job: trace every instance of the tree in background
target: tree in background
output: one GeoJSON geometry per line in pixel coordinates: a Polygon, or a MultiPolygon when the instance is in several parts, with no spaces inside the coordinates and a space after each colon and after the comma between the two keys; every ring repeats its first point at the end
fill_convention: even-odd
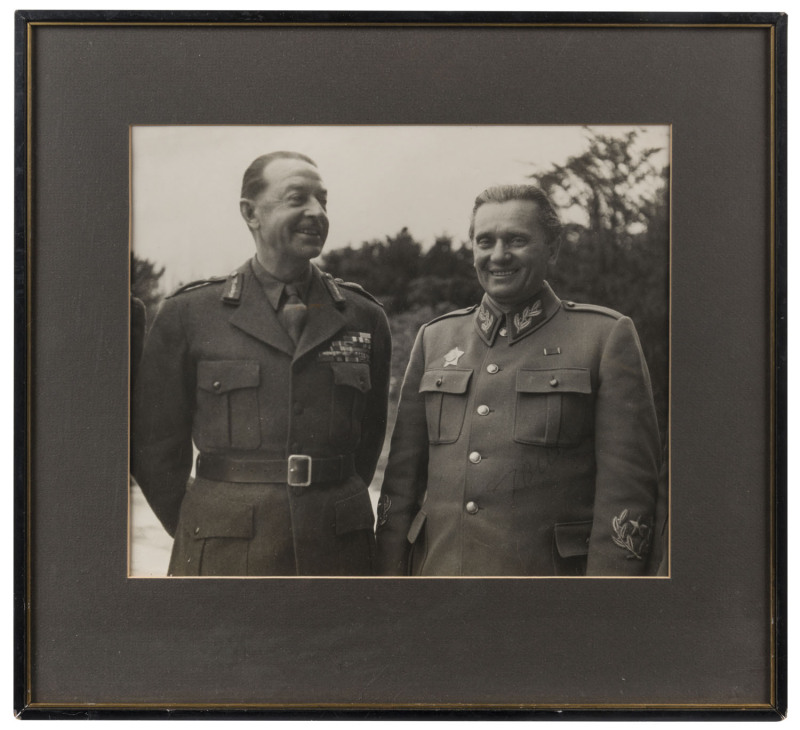
{"type": "Polygon", "coordinates": [[[156,264],[147,259],[141,259],[131,252],[131,294],[143,302],[146,308],[148,328],[152,321],[158,306],[164,296],[160,286],[160,280],[166,270],[163,266],[159,269],[156,264]]]}
{"type": "MultiPolygon", "coordinates": [[[[652,159],[658,149],[641,149],[636,130],[618,136],[597,134],[588,128],[585,152],[531,174],[532,181],[547,191],[565,221],[561,254],[549,280],[560,297],[607,306],[629,315],[636,325],[651,373],[661,434],[666,434],[668,399],[668,294],[669,244],[668,169],[655,169],[652,159]]],[[[466,241],[455,246],[451,237],[439,236],[427,250],[405,227],[391,237],[363,242],[360,247],[329,250],[323,257],[321,268],[343,279],[359,283],[385,305],[393,335],[393,396],[397,393],[419,326],[446,312],[479,303],[482,293],[473,269],[471,245],[466,241]]],[[[132,255],[132,293],[146,304],[150,322],[163,295],[159,284],[165,268],[132,255]]]]}
{"type": "Polygon", "coordinates": [[[440,236],[424,254],[422,244],[415,240],[406,227],[394,236],[387,236],[386,242],[374,241],[364,242],[358,250],[351,247],[333,250],[324,255],[322,268],[340,278],[357,282],[384,304],[389,317],[393,340],[392,357],[392,397],[397,396],[417,331],[423,324],[444,313],[479,302],[482,294],[473,269],[471,247],[465,243],[455,248],[450,237],[440,236]]]}
{"type": "Polygon", "coordinates": [[[668,168],[658,169],[650,161],[659,148],[640,148],[637,144],[638,133],[633,130],[620,137],[598,134],[587,129],[588,149],[583,153],[530,176],[546,192],[567,219],[583,217],[583,222],[567,222],[558,263],[548,279],[560,297],[607,306],[630,316],[636,325],[650,371],[661,433],[666,434],[668,401],[668,293],[669,253],[668,168]]]}
{"type": "MultiPolygon", "coordinates": [[[[658,148],[641,149],[636,130],[617,136],[597,134],[588,129],[586,151],[531,175],[531,180],[546,191],[561,212],[565,224],[561,253],[549,280],[560,297],[603,305],[628,314],[635,322],[650,369],[660,427],[666,434],[668,393],[668,169],[658,170],[651,161],[658,148]]],[[[482,294],[473,269],[470,243],[454,246],[450,237],[440,236],[426,252],[405,227],[394,236],[362,243],[362,247],[333,250],[324,256],[322,267],[336,276],[359,283],[385,304],[393,335],[393,381],[399,386],[418,327],[440,314],[479,302],[482,294]]]]}
{"type": "Polygon", "coordinates": [[[423,254],[423,245],[414,239],[406,227],[397,234],[387,237],[385,242],[377,241],[364,242],[358,250],[350,247],[330,251],[323,256],[322,268],[338,277],[359,283],[382,302],[390,315],[402,313],[424,307],[440,308],[448,303],[455,309],[479,301],[482,293],[473,271],[471,247],[465,243],[454,249],[451,238],[444,236],[437,238],[433,246],[423,254]]]}

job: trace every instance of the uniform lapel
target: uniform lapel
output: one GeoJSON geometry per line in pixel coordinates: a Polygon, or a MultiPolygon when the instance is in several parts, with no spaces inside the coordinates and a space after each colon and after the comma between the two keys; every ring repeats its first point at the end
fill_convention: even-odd
{"type": "Polygon", "coordinates": [[[312,267],[312,279],[308,296],[308,317],[293,358],[296,360],[330,338],[345,327],[347,321],[344,315],[335,307],[330,295],[321,280],[321,276],[316,267],[312,267]]]}
{"type": "Polygon", "coordinates": [[[273,347],[290,355],[295,352],[294,344],[279,321],[275,311],[264,293],[263,289],[253,273],[249,261],[239,270],[242,276],[242,288],[238,303],[231,316],[230,320],[231,324],[252,336],[273,347]]]}

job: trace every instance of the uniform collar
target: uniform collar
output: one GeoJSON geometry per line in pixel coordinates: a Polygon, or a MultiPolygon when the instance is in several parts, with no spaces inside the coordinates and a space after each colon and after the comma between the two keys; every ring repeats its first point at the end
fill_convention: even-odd
{"type": "Polygon", "coordinates": [[[281,299],[287,283],[295,283],[299,288],[301,300],[308,301],[308,293],[312,277],[312,267],[309,265],[308,271],[301,279],[294,282],[284,282],[278,279],[261,265],[256,256],[251,259],[251,265],[253,273],[261,285],[268,300],[272,306],[273,310],[278,311],[281,304],[281,299]]]}
{"type": "Polygon", "coordinates": [[[297,360],[347,326],[347,319],[336,307],[322,274],[312,265],[310,269],[306,295],[309,316],[300,339],[296,346],[278,320],[277,311],[265,301],[267,295],[256,273],[252,258],[229,276],[223,291],[222,300],[232,308],[230,319],[231,324],[261,341],[286,353],[297,360]]]}
{"type": "Polygon", "coordinates": [[[560,307],[560,300],[545,281],[539,293],[506,314],[498,306],[486,293],[475,315],[475,331],[488,346],[492,346],[502,327],[506,328],[506,335],[511,345],[524,338],[551,318],[560,307]]]}

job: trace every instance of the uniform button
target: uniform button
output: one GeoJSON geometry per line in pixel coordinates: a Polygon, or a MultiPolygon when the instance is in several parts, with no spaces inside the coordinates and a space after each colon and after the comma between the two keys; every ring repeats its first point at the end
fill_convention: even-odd
{"type": "Polygon", "coordinates": [[[441,386],[443,381],[442,378],[437,378],[436,383],[435,383],[437,387],[441,386]]]}
{"type": "Polygon", "coordinates": [[[198,526],[196,526],[194,530],[194,533],[197,534],[200,532],[200,527],[198,526]]]}
{"type": "Polygon", "coordinates": [[[504,327],[502,327],[499,331],[499,335],[503,337],[506,337],[507,335],[507,329],[504,327]]]}
{"type": "Polygon", "coordinates": [[[476,451],[470,453],[468,458],[471,463],[476,464],[480,462],[482,458],[480,453],[476,451]]]}
{"type": "Polygon", "coordinates": [[[494,363],[490,363],[487,367],[486,369],[488,373],[493,374],[497,373],[499,371],[499,367],[498,365],[494,363]]]}
{"type": "Polygon", "coordinates": [[[299,402],[295,402],[292,407],[293,414],[296,415],[300,415],[303,413],[304,409],[303,404],[299,402]]]}
{"type": "Polygon", "coordinates": [[[558,379],[556,377],[552,377],[549,382],[550,386],[555,387],[557,387],[559,383],[558,379]]]}
{"type": "Polygon", "coordinates": [[[466,511],[472,515],[476,514],[479,510],[477,503],[473,501],[469,501],[466,505],[466,511]]]}
{"type": "Polygon", "coordinates": [[[293,454],[298,454],[301,452],[301,444],[298,442],[293,442],[290,447],[293,454]]]}
{"type": "Polygon", "coordinates": [[[489,414],[490,410],[488,406],[484,405],[480,405],[477,409],[477,413],[482,416],[485,416],[489,414]]]}
{"type": "Polygon", "coordinates": [[[567,307],[572,308],[576,305],[575,304],[573,301],[567,301],[565,303],[567,307]]]}
{"type": "Polygon", "coordinates": [[[221,386],[221,385],[220,381],[214,381],[212,385],[214,389],[215,390],[219,390],[221,386]]]}

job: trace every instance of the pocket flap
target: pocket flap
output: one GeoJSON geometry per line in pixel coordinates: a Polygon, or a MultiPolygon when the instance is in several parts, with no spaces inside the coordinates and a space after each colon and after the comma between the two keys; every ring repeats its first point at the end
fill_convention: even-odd
{"type": "Polygon", "coordinates": [[[232,501],[219,497],[207,495],[199,496],[188,491],[181,510],[181,524],[195,539],[216,538],[253,538],[253,506],[244,503],[232,501]]]}
{"type": "Polygon", "coordinates": [[[592,525],[592,521],[584,521],[586,522],[564,523],[555,525],[555,537],[556,547],[560,556],[564,558],[587,555],[592,525]]]}
{"type": "Polygon", "coordinates": [[[584,368],[560,369],[521,369],[517,371],[516,392],[539,393],[548,393],[569,392],[587,394],[591,394],[591,375],[589,370],[584,368]]]}
{"type": "Polygon", "coordinates": [[[426,520],[427,515],[424,511],[420,510],[417,514],[412,522],[407,535],[408,542],[412,544],[415,543],[426,520]]]}
{"type": "Polygon", "coordinates": [[[259,363],[255,361],[231,360],[229,361],[199,361],[197,368],[197,383],[199,388],[214,393],[223,393],[242,388],[258,387],[260,381],[259,374],[259,363]]]}
{"type": "Polygon", "coordinates": [[[330,364],[333,372],[333,380],[334,384],[347,386],[355,388],[362,392],[366,392],[371,389],[370,370],[370,366],[365,363],[353,363],[335,362],[330,364]]]}
{"type": "Polygon", "coordinates": [[[466,393],[473,370],[469,369],[451,369],[442,369],[428,370],[424,372],[420,382],[419,392],[439,392],[457,394],[461,394],[466,393]]]}
{"type": "Polygon", "coordinates": [[[373,530],[375,520],[368,492],[364,490],[336,503],[335,506],[336,534],[339,535],[359,530],[373,530]]]}

